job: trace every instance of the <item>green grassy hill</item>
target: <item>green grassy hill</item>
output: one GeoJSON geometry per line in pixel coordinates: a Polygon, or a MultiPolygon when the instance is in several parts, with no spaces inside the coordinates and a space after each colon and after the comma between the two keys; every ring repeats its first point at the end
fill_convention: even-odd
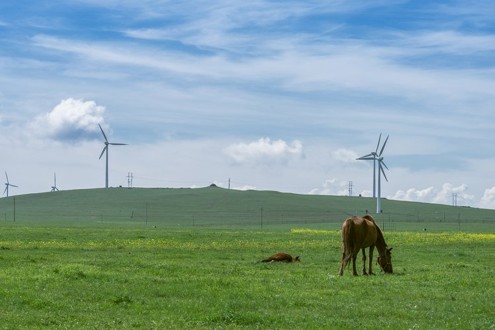
{"type": "Polygon", "coordinates": [[[84,225],[94,223],[144,224],[160,226],[242,226],[259,228],[297,226],[337,229],[345,218],[353,214],[361,215],[369,211],[386,230],[415,230],[424,229],[441,230],[446,226],[451,229],[474,230],[481,226],[486,230],[492,230],[495,226],[495,210],[422,203],[382,200],[383,214],[375,215],[376,202],[373,198],[357,197],[304,195],[265,191],[247,191],[229,190],[215,187],[193,189],[189,188],[134,188],[130,189],[124,188],[75,190],[23,195],[0,199],[0,223],[6,223],[84,225]]]}

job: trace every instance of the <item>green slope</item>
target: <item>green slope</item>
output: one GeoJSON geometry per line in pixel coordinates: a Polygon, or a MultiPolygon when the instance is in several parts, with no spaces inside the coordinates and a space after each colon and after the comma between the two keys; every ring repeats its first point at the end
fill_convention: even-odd
{"type": "MultiPolygon", "coordinates": [[[[318,226],[328,228],[338,228],[344,219],[352,214],[363,215],[367,210],[374,215],[375,200],[371,198],[359,197],[305,195],[282,193],[270,191],[247,191],[229,190],[215,187],[193,189],[159,188],[154,189],[134,188],[130,189],[124,188],[77,190],[15,196],[0,199],[0,223],[13,223],[15,218],[15,223],[68,224],[117,223],[180,226],[239,226],[264,227],[285,225],[296,226],[318,226]]],[[[414,228],[427,227],[422,224],[457,224],[458,227],[479,224],[493,227],[495,216],[495,210],[448,206],[444,205],[385,200],[381,201],[385,213],[374,216],[385,228],[394,229],[406,228],[406,224],[414,224],[414,228]]]]}

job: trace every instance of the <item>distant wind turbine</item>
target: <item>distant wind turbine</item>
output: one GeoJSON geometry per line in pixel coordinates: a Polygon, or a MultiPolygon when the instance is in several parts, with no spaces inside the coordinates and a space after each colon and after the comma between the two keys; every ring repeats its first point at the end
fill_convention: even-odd
{"type": "Polygon", "coordinates": [[[9,187],[18,187],[18,186],[11,184],[10,184],[8,176],[6,171],[5,170],[6,180],[4,194],[6,194],[7,198],[9,195],[9,187]]]}
{"type": "Polygon", "coordinates": [[[388,135],[383,144],[380,149],[381,138],[382,134],[380,133],[379,139],[376,148],[376,150],[364,156],[357,158],[357,160],[373,160],[373,198],[377,197],[377,213],[381,213],[382,209],[381,208],[381,175],[383,174],[384,178],[388,183],[388,180],[385,174],[384,168],[389,169],[384,162],[382,155],[389,137],[388,135]],[[378,187],[376,187],[376,179],[377,175],[376,170],[376,164],[378,160],[378,187]],[[378,152],[379,149],[381,150],[378,152]]]}
{"type": "Polygon", "coordinates": [[[108,155],[109,145],[126,145],[128,144],[120,143],[112,143],[108,141],[107,137],[100,124],[98,124],[101,131],[105,140],[104,145],[105,143],[105,145],[100,155],[99,160],[103,155],[105,152],[106,156],[106,172],[105,183],[105,187],[108,188],[109,177],[108,172],[108,161],[109,157],[108,155]]]}
{"type": "Polygon", "coordinates": [[[357,160],[373,160],[373,198],[377,197],[376,196],[376,162],[383,152],[385,146],[388,140],[389,136],[388,135],[379,153],[378,152],[380,146],[381,138],[382,134],[380,133],[379,139],[376,148],[376,150],[364,156],[357,158],[357,160]]]}
{"type": "Polygon", "coordinates": [[[54,173],[54,184],[51,188],[51,192],[59,191],[58,187],[57,189],[56,178],[56,173],[54,173]]]}

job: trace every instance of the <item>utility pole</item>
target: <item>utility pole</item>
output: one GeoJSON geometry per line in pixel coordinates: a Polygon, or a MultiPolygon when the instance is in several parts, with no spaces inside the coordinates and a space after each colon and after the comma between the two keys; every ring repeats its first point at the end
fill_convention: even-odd
{"type": "Polygon", "coordinates": [[[458,203],[457,201],[458,195],[457,193],[452,193],[452,206],[457,207],[458,203]]]}
{"type": "Polygon", "coordinates": [[[133,186],[133,174],[132,172],[128,172],[128,177],[127,175],[128,181],[128,188],[132,188],[133,186]]]}

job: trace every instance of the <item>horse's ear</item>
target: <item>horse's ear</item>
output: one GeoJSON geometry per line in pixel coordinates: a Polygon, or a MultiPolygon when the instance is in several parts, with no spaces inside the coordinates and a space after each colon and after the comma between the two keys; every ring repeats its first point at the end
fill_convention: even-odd
{"type": "Polygon", "coordinates": [[[388,252],[391,252],[393,248],[392,247],[388,249],[388,252]]]}
{"type": "Polygon", "coordinates": [[[298,261],[300,261],[300,257],[298,256],[296,256],[295,260],[298,261]]]}

